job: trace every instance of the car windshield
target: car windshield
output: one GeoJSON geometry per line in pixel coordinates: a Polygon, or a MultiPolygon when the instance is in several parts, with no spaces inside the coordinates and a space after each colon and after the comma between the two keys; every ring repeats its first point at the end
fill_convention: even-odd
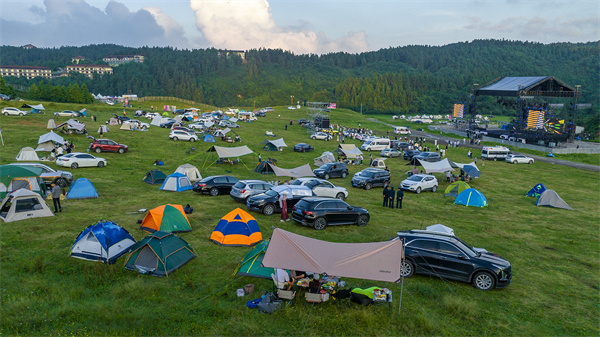
{"type": "Polygon", "coordinates": [[[368,145],[373,141],[370,140],[368,140],[364,142],[364,145],[368,145]]]}
{"type": "Polygon", "coordinates": [[[247,185],[244,182],[240,181],[238,181],[233,187],[240,189],[244,188],[247,185]]]}
{"type": "Polygon", "coordinates": [[[319,169],[327,170],[330,167],[334,165],[331,163],[327,163],[329,164],[325,164],[319,167],[319,169]]]}
{"type": "Polygon", "coordinates": [[[362,171],[358,173],[359,176],[366,177],[370,177],[374,176],[375,172],[371,171],[362,171]]]}
{"type": "Polygon", "coordinates": [[[461,240],[457,238],[455,239],[459,242],[456,242],[455,244],[466,253],[471,257],[473,257],[481,255],[481,253],[480,252],[476,252],[473,247],[469,245],[461,240]]]}
{"type": "Polygon", "coordinates": [[[265,194],[270,197],[279,197],[279,194],[275,191],[271,189],[267,191],[263,194],[265,194]]]}
{"type": "Polygon", "coordinates": [[[421,176],[414,175],[410,177],[406,180],[411,181],[419,182],[424,178],[421,176]]]}

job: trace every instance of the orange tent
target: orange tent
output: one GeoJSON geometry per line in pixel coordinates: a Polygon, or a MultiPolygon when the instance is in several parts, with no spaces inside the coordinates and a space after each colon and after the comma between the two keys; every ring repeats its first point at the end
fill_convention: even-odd
{"type": "Polygon", "coordinates": [[[255,219],[250,214],[239,208],[236,209],[222,217],[212,234],[210,239],[216,243],[221,245],[232,246],[251,246],[261,241],[262,241],[262,235],[255,219]]]}
{"type": "Polygon", "coordinates": [[[143,220],[140,228],[151,233],[158,231],[173,232],[178,232],[191,231],[191,226],[182,206],[178,205],[166,204],[150,210],[143,220]]]}

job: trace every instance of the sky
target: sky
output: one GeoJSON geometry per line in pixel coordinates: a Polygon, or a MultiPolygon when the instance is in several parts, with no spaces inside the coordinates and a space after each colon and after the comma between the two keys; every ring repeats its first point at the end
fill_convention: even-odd
{"type": "Polygon", "coordinates": [[[131,47],[150,46],[169,46],[181,49],[198,49],[211,48],[237,50],[265,48],[286,50],[298,54],[324,54],[334,52],[356,53],[409,45],[433,45],[438,46],[477,39],[503,39],[546,43],[561,42],[587,42],[600,40],[600,1],[593,0],[164,0],[0,0],[0,45],[20,46],[30,44],[41,47],[80,46],[94,44],[112,43],[131,47]]]}

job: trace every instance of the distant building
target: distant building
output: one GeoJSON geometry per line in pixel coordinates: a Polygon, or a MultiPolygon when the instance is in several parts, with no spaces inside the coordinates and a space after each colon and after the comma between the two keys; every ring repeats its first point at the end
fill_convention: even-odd
{"type": "Polygon", "coordinates": [[[85,60],[85,57],[81,56],[77,56],[72,58],[72,63],[74,64],[78,64],[82,61],[85,60]]]}
{"type": "Polygon", "coordinates": [[[30,79],[38,77],[47,78],[52,79],[52,69],[46,67],[34,66],[0,66],[0,72],[2,77],[6,77],[10,76],[15,77],[24,77],[30,79]]]}
{"type": "Polygon", "coordinates": [[[101,76],[105,74],[113,74],[113,70],[112,67],[105,65],[81,64],[75,65],[68,65],[65,70],[67,74],[71,72],[77,72],[86,75],[92,79],[93,73],[97,73],[101,76]]]}
{"type": "Polygon", "coordinates": [[[228,58],[232,55],[236,55],[240,57],[244,62],[246,61],[245,56],[245,51],[241,50],[219,50],[218,53],[219,56],[225,56],[228,58]]]}
{"type": "Polygon", "coordinates": [[[144,63],[144,56],[142,55],[111,55],[103,58],[103,61],[112,66],[116,66],[127,63],[132,62],[144,63]]]}
{"type": "Polygon", "coordinates": [[[36,47],[35,46],[31,44],[28,44],[21,47],[25,49],[29,49],[38,48],[36,47]]]}

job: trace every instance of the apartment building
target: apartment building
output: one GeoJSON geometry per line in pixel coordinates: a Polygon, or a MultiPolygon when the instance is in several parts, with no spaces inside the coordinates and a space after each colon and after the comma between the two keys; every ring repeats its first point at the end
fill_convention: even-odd
{"type": "Polygon", "coordinates": [[[52,79],[52,69],[46,67],[36,66],[0,66],[0,72],[2,77],[6,77],[10,76],[15,77],[24,77],[30,79],[38,77],[47,78],[52,79]]]}
{"type": "Polygon", "coordinates": [[[132,62],[144,63],[144,56],[142,55],[110,55],[103,58],[103,61],[112,66],[116,66],[127,63],[132,62]]]}
{"type": "Polygon", "coordinates": [[[77,72],[86,75],[92,79],[93,73],[97,73],[101,76],[105,74],[112,74],[113,72],[112,67],[105,65],[81,64],[76,64],[74,65],[68,65],[65,69],[67,74],[71,72],[77,72]]]}

